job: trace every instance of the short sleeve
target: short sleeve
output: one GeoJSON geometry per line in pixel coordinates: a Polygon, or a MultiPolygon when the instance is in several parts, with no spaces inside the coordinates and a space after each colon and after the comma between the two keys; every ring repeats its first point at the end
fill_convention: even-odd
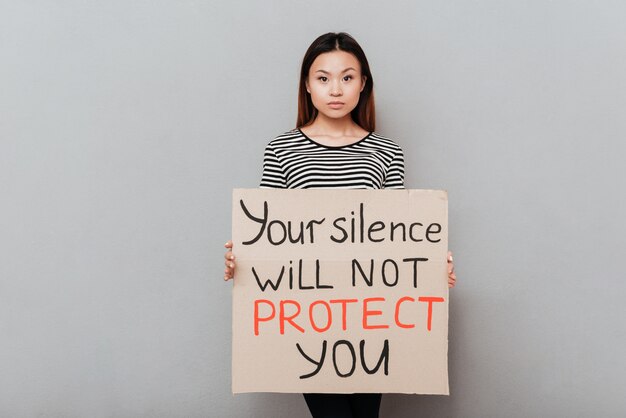
{"type": "Polygon", "coordinates": [[[404,189],[404,178],[405,174],[404,159],[403,151],[399,146],[390,164],[383,184],[383,188],[388,189],[404,189]]]}
{"type": "Polygon", "coordinates": [[[264,153],[262,180],[261,178],[260,188],[287,188],[286,177],[279,160],[270,142],[266,147],[264,153]]]}

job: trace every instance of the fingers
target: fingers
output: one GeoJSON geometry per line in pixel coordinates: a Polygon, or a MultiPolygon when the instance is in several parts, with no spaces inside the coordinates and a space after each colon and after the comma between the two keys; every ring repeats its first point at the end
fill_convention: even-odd
{"type": "Polygon", "coordinates": [[[448,276],[448,284],[449,288],[451,288],[455,286],[456,282],[456,277],[454,273],[453,273],[448,276]]]}
{"type": "Polygon", "coordinates": [[[228,268],[235,269],[234,256],[230,256],[233,258],[227,258],[225,261],[225,266],[228,268]]]}
{"type": "Polygon", "coordinates": [[[235,262],[235,257],[233,253],[232,254],[232,249],[233,245],[232,240],[225,243],[224,247],[230,250],[225,253],[225,261],[224,280],[226,281],[234,278],[235,262]]]}
{"type": "Polygon", "coordinates": [[[224,271],[224,281],[229,280],[233,278],[234,277],[235,263],[227,260],[225,263],[226,267],[224,271]]]}
{"type": "Polygon", "coordinates": [[[448,250],[448,259],[447,257],[448,265],[448,284],[449,288],[451,288],[455,286],[456,282],[456,276],[454,272],[454,266],[452,252],[448,250]]]}

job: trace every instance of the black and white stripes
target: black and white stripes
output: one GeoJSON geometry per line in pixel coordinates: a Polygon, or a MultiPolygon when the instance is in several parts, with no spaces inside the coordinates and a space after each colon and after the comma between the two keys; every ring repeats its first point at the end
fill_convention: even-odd
{"type": "Polygon", "coordinates": [[[372,132],[359,141],[349,145],[335,147],[325,146],[315,142],[298,129],[293,129],[278,136],[265,147],[261,188],[291,188],[295,189],[318,188],[371,189],[393,188],[404,189],[404,161],[402,149],[393,141],[376,133],[372,132]]]}

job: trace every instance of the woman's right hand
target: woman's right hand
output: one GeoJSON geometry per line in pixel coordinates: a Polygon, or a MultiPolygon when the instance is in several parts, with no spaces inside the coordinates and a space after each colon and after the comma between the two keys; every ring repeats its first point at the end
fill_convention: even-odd
{"type": "Polygon", "coordinates": [[[234,277],[235,263],[235,257],[232,252],[232,248],[233,244],[231,239],[224,246],[229,250],[225,254],[225,267],[226,265],[224,279],[226,281],[231,279],[234,277]]]}

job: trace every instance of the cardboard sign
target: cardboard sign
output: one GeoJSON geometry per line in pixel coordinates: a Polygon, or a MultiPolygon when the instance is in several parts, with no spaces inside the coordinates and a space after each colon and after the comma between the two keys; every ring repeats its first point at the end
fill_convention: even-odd
{"type": "Polygon", "coordinates": [[[447,218],[447,192],[438,190],[235,189],[233,193],[232,234],[236,266],[233,295],[233,319],[232,388],[234,393],[249,392],[353,393],[382,392],[431,394],[449,394],[447,365],[448,307],[447,262],[448,237],[447,218]]]}

